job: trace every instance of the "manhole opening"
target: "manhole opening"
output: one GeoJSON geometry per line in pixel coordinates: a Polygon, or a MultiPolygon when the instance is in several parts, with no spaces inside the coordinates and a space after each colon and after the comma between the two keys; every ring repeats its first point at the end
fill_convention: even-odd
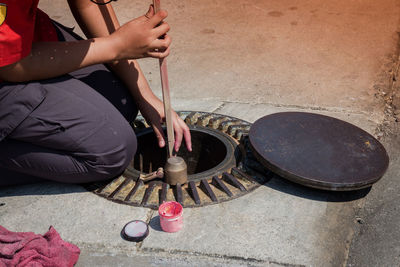
{"type": "MultiPolygon", "coordinates": [[[[240,153],[237,148],[237,146],[229,136],[213,129],[196,126],[190,126],[190,130],[192,138],[192,150],[190,153],[183,143],[177,155],[183,158],[187,165],[188,177],[188,181],[195,181],[207,175],[218,175],[227,168],[236,166],[240,153]]],[[[129,171],[135,176],[145,173],[149,173],[156,170],[160,167],[164,167],[167,159],[167,153],[166,148],[159,148],[157,139],[151,128],[137,134],[138,144],[138,148],[133,161],[133,164],[128,167],[129,171]]]]}
{"type": "MultiPolygon", "coordinates": [[[[227,149],[225,143],[219,138],[214,135],[205,132],[197,129],[191,129],[192,143],[192,152],[189,152],[183,143],[177,155],[183,158],[187,165],[188,176],[189,175],[201,173],[211,169],[223,162],[227,155],[227,149]]],[[[159,148],[157,140],[153,132],[149,131],[138,137],[138,149],[134,159],[134,163],[133,168],[141,172],[150,173],[160,167],[164,167],[166,162],[167,156],[166,148],[159,148]]]]}

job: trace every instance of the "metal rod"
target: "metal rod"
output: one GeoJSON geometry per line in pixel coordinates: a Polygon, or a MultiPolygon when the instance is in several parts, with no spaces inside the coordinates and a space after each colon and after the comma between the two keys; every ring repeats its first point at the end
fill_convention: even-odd
{"type": "MultiPolygon", "coordinates": [[[[160,73],[161,78],[162,90],[164,108],[164,112],[166,120],[167,135],[168,147],[168,153],[169,157],[172,157],[174,142],[174,133],[173,129],[172,118],[170,98],[170,93],[168,76],[167,67],[167,63],[166,58],[161,58],[163,59],[159,59],[160,73]]],[[[153,0],[154,13],[157,13],[160,9],[160,0],[153,0]]]]}

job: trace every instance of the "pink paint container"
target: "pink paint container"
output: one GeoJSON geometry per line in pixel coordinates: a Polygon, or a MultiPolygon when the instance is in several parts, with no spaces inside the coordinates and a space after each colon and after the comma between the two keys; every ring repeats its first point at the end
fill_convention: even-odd
{"type": "Polygon", "coordinates": [[[171,202],[166,202],[159,206],[158,213],[159,211],[160,223],[161,227],[163,231],[168,232],[175,232],[179,231],[182,227],[183,225],[183,208],[180,203],[173,201],[169,201],[171,202]]]}

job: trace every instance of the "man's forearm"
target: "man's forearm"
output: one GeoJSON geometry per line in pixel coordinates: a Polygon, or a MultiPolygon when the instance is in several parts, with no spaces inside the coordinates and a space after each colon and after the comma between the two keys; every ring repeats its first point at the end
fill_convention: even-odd
{"type": "Polygon", "coordinates": [[[65,74],[77,69],[99,63],[113,61],[116,57],[116,53],[109,49],[111,40],[107,38],[94,38],[94,39],[71,42],[49,42],[33,43],[30,55],[15,63],[0,68],[0,79],[12,82],[21,82],[33,80],[37,80],[50,78],[65,74]]]}
{"type": "Polygon", "coordinates": [[[13,64],[0,68],[0,79],[8,81],[19,82],[50,78],[68,73],[83,67],[99,63],[107,63],[113,61],[142,58],[150,56],[160,58],[167,56],[169,52],[168,48],[171,41],[167,35],[162,41],[158,37],[165,34],[169,29],[169,25],[160,22],[167,16],[165,11],[160,12],[150,18],[143,16],[130,21],[120,28],[111,7],[101,8],[89,1],[74,0],[73,2],[80,3],[91,3],[91,5],[78,5],[75,10],[78,22],[80,20],[80,25],[87,33],[91,39],[72,42],[51,42],[33,43],[30,55],[13,64]]]}
{"type": "Polygon", "coordinates": [[[123,60],[121,61],[116,61],[109,64],[110,68],[114,71],[129,89],[137,104],[140,110],[141,109],[141,105],[147,102],[158,99],[154,94],[150,88],[148,83],[137,61],[135,60],[123,60]]]}
{"type": "Polygon", "coordinates": [[[111,5],[99,6],[89,1],[75,0],[68,0],[72,11],[78,23],[89,39],[87,40],[72,42],[63,42],[33,43],[31,52],[29,56],[13,64],[0,68],[0,79],[7,81],[20,82],[50,78],[65,74],[83,67],[94,64],[110,62],[115,59],[115,55],[111,49],[112,47],[107,42],[107,37],[119,27],[119,25],[112,10],[111,5]],[[108,14],[104,19],[103,14],[108,14]]]}

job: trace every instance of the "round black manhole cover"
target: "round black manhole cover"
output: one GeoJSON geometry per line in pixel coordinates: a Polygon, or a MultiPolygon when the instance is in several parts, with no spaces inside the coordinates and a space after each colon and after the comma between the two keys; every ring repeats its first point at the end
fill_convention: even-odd
{"type": "Polygon", "coordinates": [[[271,174],[253,157],[248,139],[248,134],[251,124],[245,121],[232,117],[213,113],[201,112],[177,112],[189,126],[192,134],[193,151],[189,153],[183,145],[178,154],[184,158],[188,166],[188,184],[171,186],[160,179],[144,182],[138,178],[166,165],[165,164],[167,154],[165,150],[158,147],[156,139],[152,131],[141,117],[133,124],[138,140],[138,149],[133,161],[128,167],[124,174],[110,182],[98,183],[87,185],[87,188],[96,194],[112,201],[129,205],[147,207],[155,209],[165,201],[178,201],[185,207],[192,207],[201,206],[223,202],[245,195],[266,182],[271,174]]]}
{"type": "Polygon", "coordinates": [[[389,159],[386,151],[382,144],[371,135],[363,130],[347,122],[319,114],[300,112],[282,112],[265,116],[259,119],[253,124],[249,133],[249,141],[257,159],[266,167],[283,178],[305,186],[332,191],[349,191],[369,187],[381,178],[387,169],[389,163],[389,159]]]}

